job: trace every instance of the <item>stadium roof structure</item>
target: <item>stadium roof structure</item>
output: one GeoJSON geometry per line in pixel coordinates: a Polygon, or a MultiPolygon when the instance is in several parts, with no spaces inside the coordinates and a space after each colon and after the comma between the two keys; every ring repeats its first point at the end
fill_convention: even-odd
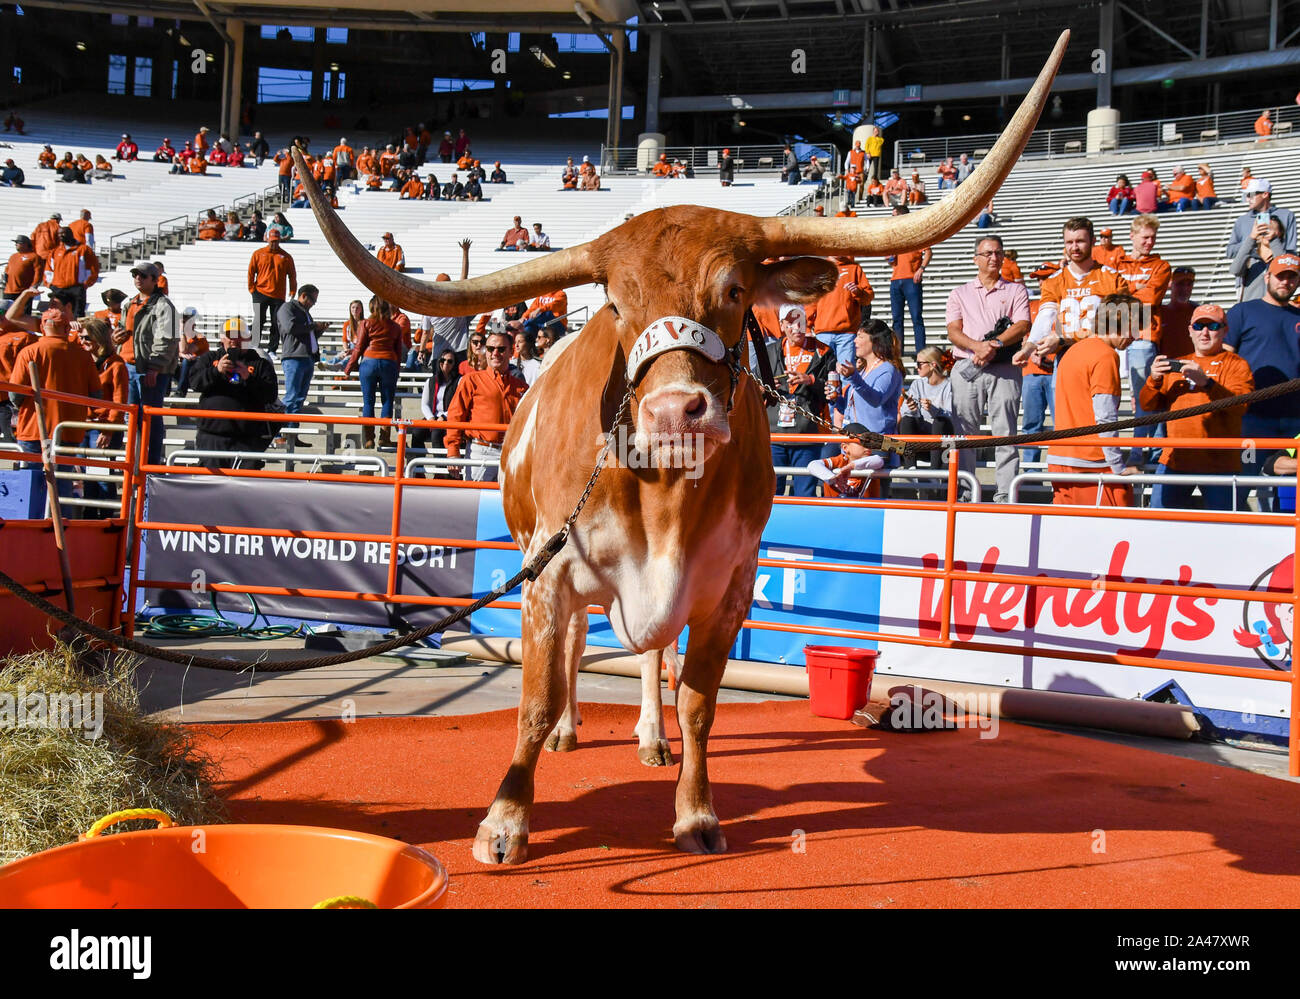
{"type": "Polygon", "coordinates": [[[634,0],[497,0],[478,2],[471,0],[315,0],[256,0],[252,3],[197,0],[28,0],[27,6],[43,6],[108,14],[122,14],[180,18],[235,19],[251,23],[350,27],[380,30],[467,31],[495,30],[502,31],[529,30],[582,31],[590,21],[616,26],[639,13],[634,0]],[[576,13],[580,6],[587,16],[576,13]]]}

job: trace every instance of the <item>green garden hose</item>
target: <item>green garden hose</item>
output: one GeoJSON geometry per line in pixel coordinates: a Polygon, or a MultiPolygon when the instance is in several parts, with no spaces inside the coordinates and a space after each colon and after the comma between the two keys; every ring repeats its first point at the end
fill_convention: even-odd
{"type": "Polygon", "coordinates": [[[217,605],[217,591],[209,591],[212,609],[216,617],[192,613],[165,614],[150,618],[137,617],[137,624],[141,626],[144,634],[156,637],[190,638],[207,637],[239,637],[255,641],[268,641],[283,638],[303,637],[314,632],[308,625],[272,625],[261,611],[253,593],[244,594],[250,600],[252,617],[248,625],[242,626],[226,618],[217,605]],[[265,627],[254,627],[259,619],[265,622],[265,627]]]}

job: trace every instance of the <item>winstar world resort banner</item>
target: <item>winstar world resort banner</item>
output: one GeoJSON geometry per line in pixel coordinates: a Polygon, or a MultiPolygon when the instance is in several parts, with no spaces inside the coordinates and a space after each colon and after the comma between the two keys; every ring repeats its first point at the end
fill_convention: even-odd
{"type": "MultiPolygon", "coordinates": [[[[927,678],[1129,698],[1145,696],[1171,679],[1198,709],[1241,715],[1243,728],[1284,731],[1289,702],[1287,683],[1067,660],[1027,653],[1029,647],[1108,655],[1115,653],[1280,670],[1290,669],[1293,624],[1290,604],[1117,592],[1106,582],[1146,582],[1254,591],[1292,587],[1294,532],[1284,527],[1003,514],[975,509],[956,514],[955,568],[1016,576],[1079,579],[1087,585],[1074,589],[953,581],[953,638],[1005,646],[1007,654],[881,643],[880,672],[927,678]]],[[[147,532],[147,576],[188,585],[145,594],[153,607],[207,609],[210,598],[190,580],[383,593],[390,559],[387,543],[268,538],[214,530],[147,532]]],[[[216,523],[383,535],[391,524],[391,486],[176,478],[150,481],[148,519],[161,522],[193,522],[196,508],[216,523]]],[[[759,566],[750,620],[938,638],[943,581],[775,566],[759,566]]],[[[772,561],[927,569],[943,567],[945,512],[776,503],[759,554],[772,561]]],[[[519,551],[408,545],[398,551],[398,593],[477,598],[507,581],[523,564],[519,551]]],[[[509,541],[498,490],[418,488],[403,490],[403,535],[509,541]]],[[[257,598],[267,612],[306,620],[391,626],[397,617],[416,627],[436,620],[449,609],[293,596],[257,598]]],[[[744,628],[731,652],[733,658],[799,666],[809,644],[877,646],[874,642],[744,628]]],[[[489,608],[473,615],[472,632],[503,637],[520,636],[519,611],[489,608]]],[[[619,647],[607,619],[592,615],[588,643],[619,647]]]]}

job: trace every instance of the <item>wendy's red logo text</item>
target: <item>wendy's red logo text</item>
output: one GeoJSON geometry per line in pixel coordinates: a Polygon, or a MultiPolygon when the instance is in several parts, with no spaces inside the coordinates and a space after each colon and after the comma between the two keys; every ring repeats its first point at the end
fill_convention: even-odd
{"type": "MultiPolygon", "coordinates": [[[[1120,650],[1148,656],[1163,651],[1167,632],[1183,642],[1207,638],[1214,630],[1214,620],[1205,608],[1216,604],[1216,598],[1121,592],[1105,587],[1107,582],[1148,583],[1141,577],[1127,578],[1123,567],[1131,546],[1126,541],[1115,544],[1106,576],[1079,589],[954,580],[952,622],[954,637],[968,642],[982,626],[999,633],[1033,628],[1050,613],[1051,622],[1059,629],[1081,629],[1098,623],[1106,635],[1131,637],[1137,644],[1120,650]]],[[[942,590],[938,579],[923,578],[918,616],[921,637],[939,638],[942,590]]],[[[997,571],[1000,549],[990,547],[977,571],[990,574],[997,571]]],[[[1192,567],[1180,564],[1177,581],[1164,579],[1162,585],[1192,585],[1192,567]]],[[[942,559],[938,554],[925,554],[921,566],[926,569],[941,569],[942,559]]],[[[954,561],[957,571],[971,571],[964,561],[954,561]]]]}

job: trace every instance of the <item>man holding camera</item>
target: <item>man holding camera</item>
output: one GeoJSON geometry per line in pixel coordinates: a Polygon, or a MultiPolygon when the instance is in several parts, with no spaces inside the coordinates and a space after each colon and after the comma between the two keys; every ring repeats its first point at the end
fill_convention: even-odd
{"type": "MultiPolygon", "coordinates": [[[[952,385],[955,432],[960,435],[978,435],[986,413],[994,436],[1015,435],[1019,413],[1022,375],[1012,359],[1017,346],[1030,328],[1028,292],[1024,284],[1007,282],[1000,275],[1005,255],[1001,238],[995,235],[980,236],[975,245],[976,278],[952,291],[946,307],[947,332],[956,359],[951,380],[952,385]]],[[[997,448],[995,502],[1008,502],[1011,482],[1019,471],[1019,452],[1014,446],[997,448]]],[[[974,448],[959,450],[959,468],[974,474],[976,457],[974,448]]],[[[972,500],[967,486],[962,486],[962,501],[972,500]]]]}
{"type": "MultiPolygon", "coordinates": [[[[202,354],[197,358],[190,376],[190,386],[200,394],[198,409],[262,413],[278,397],[278,382],[273,364],[252,348],[252,337],[243,319],[235,316],[224,323],[220,349],[202,354]]],[[[269,443],[271,424],[265,422],[205,417],[197,422],[196,448],[207,451],[265,451],[269,443]]],[[[216,469],[232,467],[234,459],[204,457],[198,462],[203,468],[216,469]]],[[[261,468],[261,462],[253,462],[244,467],[261,468]]]]}
{"type": "Polygon", "coordinates": [[[1244,194],[1250,209],[1236,219],[1225,253],[1229,261],[1235,258],[1243,242],[1257,243],[1268,235],[1270,217],[1276,217],[1281,224],[1283,232],[1283,248],[1285,252],[1293,254],[1297,252],[1297,231],[1294,213],[1284,208],[1273,206],[1271,202],[1271,183],[1265,179],[1252,177],[1247,184],[1244,194]]]}
{"type": "MultiPolygon", "coordinates": [[[[1189,326],[1194,353],[1178,359],[1161,354],[1154,358],[1149,376],[1140,389],[1140,403],[1144,411],[1180,410],[1255,390],[1254,380],[1249,363],[1241,356],[1223,348],[1229,327],[1225,311],[1217,305],[1206,304],[1195,308],[1189,326]]],[[[1160,457],[1157,473],[1238,474],[1242,468],[1239,450],[1191,450],[1184,448],[1166,448],[1160,457]]],[[[1210,438],[1241,438],[1244,409],[1238,407],[1179,420],[1170,424],[1170,436],[1210,438]]],[[[1151,506],[1162,508],[1188,508],[1195,486],[1160,484],[1153,489],[1151,506]]],[[[1232,487],[1228,485],[1201,485],[1205,509],[1226,510],[1232,509],[1232,487]]]]}

